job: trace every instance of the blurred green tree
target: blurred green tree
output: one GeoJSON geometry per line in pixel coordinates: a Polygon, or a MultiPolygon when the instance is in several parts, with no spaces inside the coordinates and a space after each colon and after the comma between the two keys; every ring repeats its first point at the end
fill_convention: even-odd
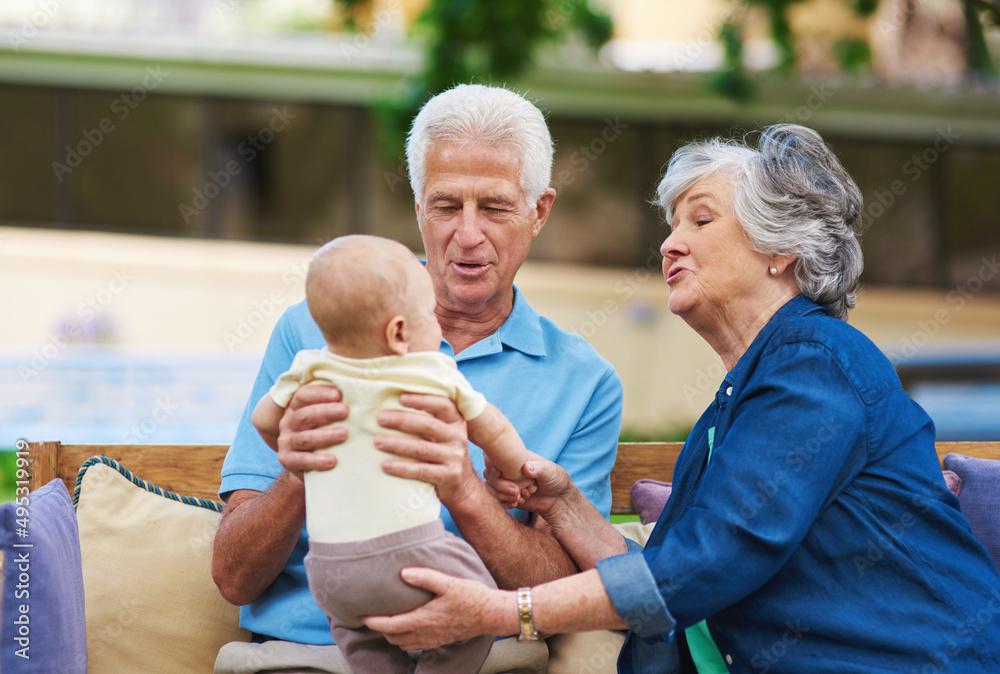
{"type": "MultiPolygon", "coordinates": [[[[375,108],[387,158],[399,156],[411,119],[426,99],[458,83],[479,82],[488,83],[513,81],[535,63],[540,47],[577,34],[595,51],[610,39],[614,27],[611,16],[593,8],[588,0],[519,0],[515,2],[498,2],[487,0],[427,0],[428,4],[410,31],[423,44],[426,56],[421,74],[408,84],[403,97],[380,102],[375,108]]],[[[706,83],[711,90],[738,101],[746,101],[755,95],[755,79],[748,73],[744,61],[745,24],[750,9],[763,10],[779,56],[773,70],[783,76],[793,76],[797,65],[797,45],[789,14],[793,6],[805,0],[732,0],[739,10],[720,28],[718,36],[725,52],[721,69],[707,76],[706,83]]],[[[964,22],[964,56],[966,75],[971,80],[991,80],[998,77],[983,32],[1000,26],[1000,0],[952,0],[961,3],[964,22]]],[[[854,37],[837,40],[831,48],[842,70],[849,75],[864,72],[872,59],[869,41],[854,37]]],[[[374,0],[333,0],[345,11],[349,27],[357,24],[351,18],[370,10],[374,0]]],[[[880,0],[842,0],[858,17],[871,17],[880,9],[880,0]]],[[[912,13],[914,0],[903,9],[912,13]]]]}
{"type": "MultiPolygon", "coordinates": [[[[986,45],[984,30],[995,29],[1000,25],[1000,0],[956,0],[962,4],[965,32],[965,60],[966,76],[972,80],[996,79],[997,72],[986,45]]],[[[744,29],[747,12],[742,12],[737,20],[728,22],[721,27],[719,36],[725,50],[725,58],[721,70],[708,78],[708,87],[721,94],[740,101],[753,97],[755,89],[754,81],[748,73],[742,60],[744,29]]],[[[775,70],[785,76],[791,75],[795,69],[797,53],[794,34],[790,27],[789,14],[791,7],[803,0],[741,0],[746,8],[757,7],[764,9],[768,18],[771,35],[779,54],[775,70]]],[[[842,39],[833,44],[833,52],[845,73],[858,73],[868,65],[871,59],[871,48],[867,41],[855,39],[842,39]]],[[[871,17],[879,8],[879,0],[844,0],[858,17],[871,17]]]]}
{"type": "MultiPolygon", "coordinates": [[[[403,98],[382,101],[375,108],[383,138],[382,148],[388,157],[395,157],[399,154],[413,116],[430,97],[459,83],[504,83],[515,79],[533,64],[542,45],[564,39],[572,32],[581,35],[589,46],[596,50],[610,39],[614,27],[610,16],[591,7],[589,0],[520,0],[516,2],[497,2],[489,0],[431,0],[411,30],[423,44],[426,56],[422,73],[408,85],[403,98]]],[[[334,0],[346,11],[349,26],[354,23],[352,18],[371,4],[371,0],[334,0]]]]}

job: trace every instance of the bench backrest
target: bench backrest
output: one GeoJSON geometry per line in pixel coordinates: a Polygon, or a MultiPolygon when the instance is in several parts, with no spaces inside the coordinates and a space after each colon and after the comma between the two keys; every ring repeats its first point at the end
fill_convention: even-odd
{"type": "MultiPolygon", "coordinates": [[[[29,471],[29,489],[33,490],[56,478],[62,479],[72,494],[79,466],[89,457],[101,455],[117,460],[137,476],[163,489],[185,495],[217,500],[221,468],[228,445],[73,445],[50,441],[28,443],[29,471]]],[[[675,462],[683,443],[619,443],[617,462],[611,475],[613,514],[631,514],[635,512],[630,499],[630,489],[635,480],[645,478],[671,482],[675,462]]],[[[935,446],[940,460],[949,453],[1000,460],[1000,441],[994,442],[940,442],[935,446]]]]}

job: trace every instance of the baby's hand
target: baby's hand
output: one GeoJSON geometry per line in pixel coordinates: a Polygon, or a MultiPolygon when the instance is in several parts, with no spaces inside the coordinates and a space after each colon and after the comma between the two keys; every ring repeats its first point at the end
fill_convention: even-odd
{"type": "Polygon", "coordinates": [[[514,482],[518,485],[518,501],[517,506],[521,505],[536,492],[538,487],[537,482],[533,479],[522,476],[522,479],[514,482]]]}
{"type": "Polygon", "coordinates": [[[517,474],[507,477],[503,475],[490,458],[488,454],[484,453],[485,467],[483,474],[484,480],[496,499],[505,509],[509,509],[518,507],[534,494],[537,489],[537,484],[534,479],[526,477],[520,469],[517,474]]]}
{"type": "Polygon", "coordinates": [[[537,491],[537,484],[535,480],[530,478],[524,477],[522,473],[517,479],[508,479],[501,476],[499,479],[504,481],[507,485],[513,485],[517,489],[494,491],[498,500],[505,509],[509,509],[519,507],[537,491]]]}

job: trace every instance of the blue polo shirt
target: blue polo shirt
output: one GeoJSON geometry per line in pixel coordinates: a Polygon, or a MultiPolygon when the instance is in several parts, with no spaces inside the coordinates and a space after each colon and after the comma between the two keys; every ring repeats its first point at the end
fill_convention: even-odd
{"type": "MultiPolygon", "coordinates": [[[[514,307],[506,322],[492,335],[467,348],[456,358],[458,367],[471,384],[511,420],[528,449],[561,465],[605,518],[610,512],[611,498],[609,475],[615,461],[622,414],[623,394],[621,381],[611,365],[578,335],[568,333],[533,310],[515,286],[514,307]]],[[[304,301],[289,308],[280,318],[272,334],[260,370],[222,470],[221,496],[240,489],[265,491],[282,471],[276,455],[261,439],[250,421],[253,408],[281,373],[287,370],[298,350],[321,348],[326,344],[304,301]]],[[[259,599],[241,609],[241,626],[249,631],[285,640],[315,644],[332,644],[328,620],[310,596],[303,560],[308,548],[305,527],[283,571],[259,599]]],[[[469,443],[473,466],[480,475],[485,467],[481,449],[469,443]]],[[[442,508],[442,517],[449,531],[458,532],[449,514],[442,508]]],[[[454,356],[451,346],[443,341],[441,352],[454,356]]],[[[512,510],[514,515],[525,521],[528,513],[512,510]]]]}
{"type": "Polygon", "coordinates": [[[695,425],[675,466],[672,494],[643,550],[609,558],[596,565],[610,599],[632,630],[619,659],[619,672],[691,672],[677,664],[674,633],[704,620],[731,673],[790,672],[816,674],[951,672],[962,674],[1000,672],[1000,577],[988,553],[974,537],[955,497],[947,490],[935,450],[933,423],[903,389],[890,363],[864,335],[799,294],[776,313],[722,382],[714,402],[695,425]]]}

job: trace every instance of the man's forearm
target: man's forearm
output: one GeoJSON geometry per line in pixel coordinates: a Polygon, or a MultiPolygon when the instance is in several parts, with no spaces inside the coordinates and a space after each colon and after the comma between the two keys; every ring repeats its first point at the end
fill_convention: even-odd
{"type": "Polygon", "coordinates": [[[579,569],[557,540],[546,533],[522,524],[511,517],[489,492],[483,484],[479,483],[481,487],[462,503],[451,506],[449,510],[461,534],[477,552],[501,589],[514,589],[521,586],[543,583],[576,573],[579,569]]]}
{"type": "Polygon", "coordinates": [[[582,570],[592,569],[602,559],[627,552],[627,545],[623,537],[593,506],[579,490],[574,489],[558,503],[561,507],[548,514],[548,522],[555,537],[582,570]]]}
{"type": "Polygon", "coordinates": [[[304,484],[286,471],[281,474],[266,492],[240,490],[232,494],[215,535],[212,564],[213,577],[223,597],[232,604],[245,605],[259,597],[280,573],[294,548],[305,520],[304,484]]]}

